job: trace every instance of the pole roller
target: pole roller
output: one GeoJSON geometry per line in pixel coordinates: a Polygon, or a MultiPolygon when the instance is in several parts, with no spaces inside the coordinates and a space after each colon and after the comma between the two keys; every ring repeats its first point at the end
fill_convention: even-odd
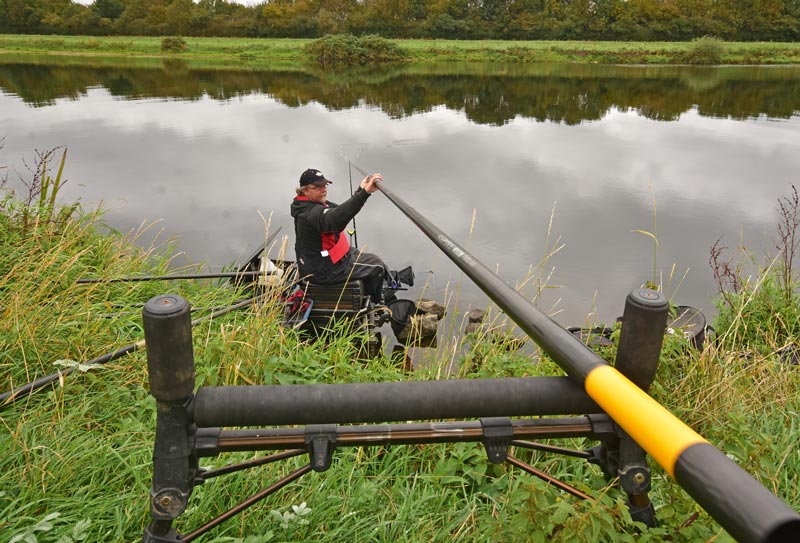
{"type": "Polygon", "coordinates": [[[649,289],[634,289],[626,298],[615,365],[616,369],[646,392],[655,377],[669,310],[669,303],[662,293],[649,289]]]}
{"type": "Polygon", "coordinates": [[[190,305],[186,300],[176,295],[161,295],[150,299],[143,309],[143,322],[146,341],[147,360],[151,394],[160,402],[172,402],[187,399],[194,394],[194,365],[192,341],[190,305]]]}
{"type": "Polygon", "coordinates": [[[599,413],[600,409],[579,386],[565,377],[530,377],[498,379],[470,379],[375,383],[316,384],[308,385],[270,385],[227,387],[201,386],[194,399],[193,410],[196,424],[200,427],[233,426],[261,426],[291,424],[305,424],[356,423],[497,416],[557,415],[599,413]]]}

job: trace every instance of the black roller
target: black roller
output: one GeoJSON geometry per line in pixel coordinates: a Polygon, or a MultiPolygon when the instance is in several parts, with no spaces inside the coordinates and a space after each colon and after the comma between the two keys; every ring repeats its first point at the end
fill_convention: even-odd
{"type": "Polygon", "coordinates": [[[646,391],[654,380],[669,311],[669,303],[664,295],[651,289],[635,289],[627,296],[623,316],[615,367],[639,387],[646,391]]]}
{"type": "Polygon", "coordinates": [[[359,423],[497,416],[562,415],[597,413],[602,412],[580,387],[566,377],[538,377],[532,378],[469,380],[450,380],[384,383],[218,387],[200,387],[194,401],[194,419],[198,427],[239,426],[263,426],[289,424],[359,423]]]}
{"type": "Polygon", "coordinates": [[[148,370],[151,394],[160,402],[170,402],[188,399],[194,393],[194,363],[192,341],[190,306],[186,300],[176,295],[161,295],[148,300],[143,310],[143,320],[146,343],[148,370]]]}

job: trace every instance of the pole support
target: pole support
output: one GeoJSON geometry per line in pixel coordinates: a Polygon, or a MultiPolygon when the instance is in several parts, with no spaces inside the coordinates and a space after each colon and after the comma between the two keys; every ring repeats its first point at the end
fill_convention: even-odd
{"type": "Polygon", "coordinates": [[[153,477],[150,495],[150,509],[151,521],[144,533],[143,543],[158,543],[178,541],[178,536],[172,526],[172,521],[185,511],[192,491],[197,469],[196,456],[194,452],[190,406],[194,390],[194,363],[192,343],[190,307],[186,300],[177,295],[163,295],[152,298],[144,305],[143,316],[149,378],[151,395],[156,399],[157,412],[156,433],[153,456],[153,477]]]}
{"type": "MultiPolygon", "coordinates": [[[[626,299],[615,366],[618,370],[644,391],[648,390],[656,375],[669,309],[669,303],[663,294],[651,289],[642,288],[633,290],[626,299]]],[[[615,468],[619,477],[621,486],[627,494],[630,513],[632,518],[649,526],[657,526],[654,508],[648,496],[651,485],[651,472],[644,449],[623,430],[619,428],[619,438],[612,443],[606,442],[602,446],[616,449],[614,455],[618,460],[618,464],[615,468]]]]}

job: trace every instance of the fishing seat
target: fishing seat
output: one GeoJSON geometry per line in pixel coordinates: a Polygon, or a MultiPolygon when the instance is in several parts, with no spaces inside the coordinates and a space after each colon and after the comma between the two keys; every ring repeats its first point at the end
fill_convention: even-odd
{"type": "Polygon", "coordinates": [[[300,287],[305,291],[307,297],[314,301],[314,310],[330,314],[347,313],[357,313],[367,308],[369,302],[369,298],[365,291],[363,281],[356,279],[345,283],[324,285],[308,282],[302,283],[300,287]]]}
{"type": "Polygon", "coordinates": [[[376,330],[376,315],[373,309],[372,302],[364,287],[364,282],[360,279],[356,279],[343,283],[336,283],[328,285],[321,285],[304,281],[299,286],[305,293],[306,298],[312,302],[311,310],[302,328],[316,336],[325,330],[330,330],[337,322],[346,321],[356,328],[369,332],[369,338],[363,346],[366,355],[373,358],[380,354],[383,344],[381,333],[376,330]]]}

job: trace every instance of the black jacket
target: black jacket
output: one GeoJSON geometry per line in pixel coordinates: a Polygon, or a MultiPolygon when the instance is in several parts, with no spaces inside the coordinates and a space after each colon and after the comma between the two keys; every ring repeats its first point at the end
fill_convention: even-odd
{"type": "Polygon", "coordinates": [[[329,202],[323,204],[312,201],[303,196],[298,196],[293,200],[290,209],[295,225],[295,250],[300,276],[312,275],[316,282],[329,282],[345,276],[352,265],[353,257],[352,251],[348,251],[347,235],[344,231],[347,225],[362,208],[370,194],[360,187],[348,200],[339,205],[329,202]]]}

